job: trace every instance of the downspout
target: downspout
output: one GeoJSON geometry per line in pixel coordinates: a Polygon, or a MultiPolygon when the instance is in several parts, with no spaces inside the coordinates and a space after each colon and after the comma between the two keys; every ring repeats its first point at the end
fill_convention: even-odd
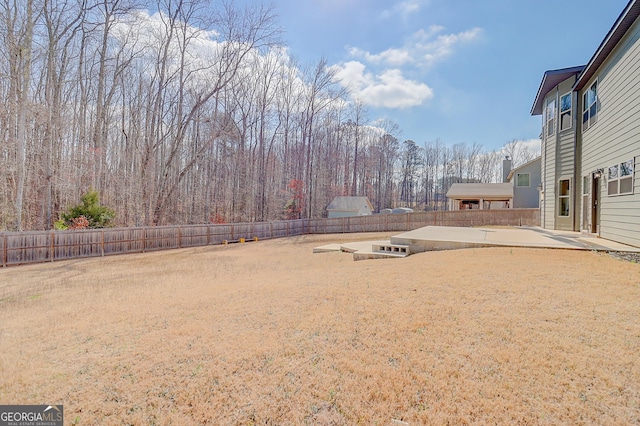
{"type": "Polygon", "coordinates": [[[542,125],[542,131],[540,136],[542,148],[542,156],[543,156],[541,164],[541,181],[543,197],[540,197],[541,203],[541,227],[546,230],[546,197],[547,175],[546,171],[547,165],[547,141],[545,136],[544,127],[544,114],[543,112],[542,125]]]}
{"type": "MultiPolygon", "coordinates": [[[[577,128],[577,121],[576,119],[578,114],[572,114],[574,115],[573,119],[575,120],[573,128],[573,155],[574,163],[573,168],[574,192],[572,201],[574,205],[572,217],[572,231],[579,231],[580,228],[576,229],[576,217],[578,214],[578,207],[577,198],[579,191],[581,194],[581,184],[578,180],[578,174],[577,139],[578,135],[577,128]]],[[[572,88],[572,98],[576,95],[572,88]]],[[[576,102],[577,105],[577,95],[576,98],[576,102]]]]}

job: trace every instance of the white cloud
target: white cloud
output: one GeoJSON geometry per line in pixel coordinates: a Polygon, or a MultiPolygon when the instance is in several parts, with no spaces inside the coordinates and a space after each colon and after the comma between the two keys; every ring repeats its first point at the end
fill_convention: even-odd
{"type": "Polygon", "coordinates": [[[354,47],[348,49],[349,54],[353,57],[362,59],[371,64],[384,64],[395,67],[410,64],[425,68],[429,68],[453,54],[458,46],[478,39],[482,33],[482,28],[474,28],[459,33],[449,34],[441,34],[445,27],[434,25],[426,30],[422,29],[414,33],[408,42],[402,48],[390,48],[379,53],[373,53],[354,47]]]}
{"type": "Polygon", "coordinates": [[[396,6],[397,9],[401,14],[406,15],[419,11],[421,7],[424,2],[419,0],[408,0],[400,3],[396,6]]]}
{"type": "MultiPolygon", "coordinates": [[[[338,76],[344,86],[349,87],[355,97],[372,106],[394,108],[405,108],[420,105],[434,97],[433,90],[423,82],[407,79],[400,67],[410,66],[422,72],[453,54],[458,46],[472,41],[478,38],[483,31],[479,28],[475,28],[455,34],[443,34],[444,27],[435,25],[415,32],[403,48],[390,48],[378,53],[372,53],[353,46],[348,49],[350,56],[357,59],[337,66],[338,76]]],[[[402,2],[407,8],[416,7],[417,2],[402,2]]]]}
{"type": "Polygon", "coordinates": [[[523,145],[532,153],[536,156],[539,156],[541,151],[541,140],[536,138],[536,139],[523,140],[523,145]]]}
{"type": "MultiPolygon", "coordinates": [[[[434,27],[429,33],[420,31],[413,36],[418,40],[414,46],[417,52],[421,53],[423,61],[419,61],[429,68],[441,60],[453,54],[454,50],[456,46],[465,43],[470,42],[478,38],[483,31],[479,28],[475,28],[460,33],[454,34],[439,35],[435,40],[432,40],[434,27]]],[[[436,27],[436,30],[441,31],[441,27],[436,27]]]]}
{"type": "Polygon", "coordinates": [[[350,48],[349,52],[351,56],[361,58],[370,63],[385,63],[394,66],[400,66],[414,61],[409,51],[402,49],[388,49],[378,54],[372,54],[357,48],[350,48]]]}
{"type": "Polygon", "coordinates": [[[393,5],[392,9],[387,9],[382,12],[380,16],[381,19],[389,19],[395,16],[400,16],[405,19],[419,11],[422,7],[428,3],[428,0],[405,0],[397,3],[393,5]]]}
{"type": "Polygon", "coordinates": [[[376,75],[366,71],[366,65],[356,61],[352,61],[344,64],[335,66],[337,76],[343,85],[349,88],[352,92],[353,97],[368,105],[376,107],[399,108],[405,108],[420,105],[433,98],[433,91],[428,85],[405,78],[401,70],[395,69],[388,69],[376,75]]]}

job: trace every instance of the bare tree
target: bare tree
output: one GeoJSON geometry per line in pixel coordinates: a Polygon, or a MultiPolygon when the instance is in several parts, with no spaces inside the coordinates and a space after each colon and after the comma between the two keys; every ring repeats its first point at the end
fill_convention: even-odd
{"type": "Polygon", "coordinates": [[[437,209],[437,201],[436,192],[437,188],[438,172],[442,150],[442,142],[438,139],[424,144],[423,154],[424,154],[423,180],[424,200],[425,210],[433,210],[437,209]]]}
{"type": "Polygon", "coordinates": [[[358,181],[357,175],[358,171],[359,149],[363,132],[362,128],[366,123],[366,111],[364,105],[361,101],[357,100],[356,99],[353,110],[353,130],[354,146],[353,169],[353,175],[351,193],[352,197],[358,195],[357,181],[358,181]]]}
{"type": "Polygon", "coordinates": [[[304,198],[304,217],[322,216],[331,197],[343,193],[369,196],[377,209],[396,206],[400,193],[413,205],[420,189],[419,164],[411,167],[402,193],[398,189],[399,128],[391,122],[368,123],[364,104],[346,101],[346,93],[336,83],[334,70],[323,60],[304,72],[279,46],[279,31],[270,8],[238,9],[226,3],[214,14],[203,0],[156,1],[152,16],[136,7],[144,0],[0,0],[0,55],[7,60],[0,62],[0,124],[4,142],[0,144],[0,229],[50,228],[58,215],[92,186],[100,192],[102,200],[117,211],[115,225],[126,225],[263,220],[282,218],[292,182],[298,180],[296,197],[304,198]]]}
{"type": "Polygon", "coordinates": [[[52,227],[54,210],[60,210],[58,201],[54,207],[54,199],[60,182],[59,173],[62,169],[61,164],[64,147],[65,128],[69,125],[65,120],[66,104],[65,82],[68,78],[74,54],[75,42],[83,24],[87,9],[78,3],[52,0],[45,0],[43,4],[42,17],[46,33],[46,59],[42,71],[45,75],[45,100],[47,120],[44,138],[44,177],[45,181],[44,198],[45,217],[42,226],[46,229],[52,227]],[[54,175],[58,176],[57,180],[54,175]]]}
{"type": "Polygon", "coordinates": [[[344,92],[339,90],[335,90],[336,81],[335,77],[336,71],[328,67],[326,58],[322,58],[316,65],[309,75],[305,92],[304,105],[300,123],[301,127],[301,137],[304,154],[304,160],[301,164],[304,171],[304,181],[306,188],[305,192],[307,199],[305,205],[305,217],[312,217],[312,213],[314,204],[314,194],[315,190],[314,183],[315,172],[314,167],[314,134],[317,116],[326,108],[342,96],[344,92]]]}
{"type": "Polygon", "coordinates": [[[31,83],[32,47],[36,17],[34,9],[34,0],[3,0],[2,7],[0,11],[5,39],[5,51],[8,61],[8,76],[9,80],[8,101],[7,139],[10,145],[15,146],[16,175],[15,218],[14,228],[22,231],[23,223],[23,210],[27,167],[26,160],[28,141],[28,132],[27,125],[31,110],[31,98],[30,87],[31,83]]]}
{"type": "MultiPolygon", "coordinates": [[[[163,158],[158,190],[153,205],[153,223],[161,223],[164,219],[168,205],[180,183],[196,164],[198,156],[208,148],[217,138],[231,131],[232,125],[228,120],[228,115],[215,113],[211,118],[214,125],[209,129],[213,132],[195,154],[179,165],[175,163],[183,145],[191,124],[200,117],[200,113],[212,102],[213,111],[220,109],[221,95],[234,79],[252,51],[270,46],[278,40],[274,37],[279,33],[273,26],[273,16],[271,10],[262,8],[257,10],[247,9],[240,13],[227,3],[218,18],[217,23],[224,40],[220,42],[215,62],[206,69],[213,79],[202,86],[193,86],[190,90],[191,103],[188,107],[184,105],[186,80],[195,74],[185,72],[183,65],[177,71],[178,112],[175,125],[169,131],[175,130],[171,137],[169,147],[163,158]]],[[[166,79],[165,75],[173,31],[179,32],[181,61],[185,61],[186,49],[191,36],[187,34],[185,24],[191,16],[198,4],[184,2],[175,10],[173,16],[182,17],[182,21],[175,19],[168,22],[167,38],[160,58],[161,70],[159,81],[163,81],[162,85],[158,84],[157,105],[154,112],[157,121],[162,117],[159,105],[165,97],[166,79]],[[182,31],[174,26],[183,24],[182,31]]],[[[153,146],[157,148],[160,144],[156,142],[153,146]]]]}
{"type": "Polygon", "coordinates": [[[415,206],[415,193],[417,186],[417,180],[419,167],[423,166],[422,157],[420,152],[420,148],[413,140],[406,140],[403,145],[404,145],[401,161],[402,162],[401,169],[400,198],[407,208],[415,206]]]}
{"type": "Polygon", "coordinates": [[[532,160],[536,157],[536,153],[530,150],[523,140],[513,139],[505,144],[501,150],[501,154],[506,157],[509,157],[512,161],[513,167],[517,167],[528,162],[532,160]]]}
{"type": "Polygon", "coordinates": [[[499,153],[495,151],[491,151],[480,155],[478,158],[478,167],[477,178],[480,182],[487,183],[501,182],[501,176],[499,172],[500,161],[501,157],[499,153]]]}
{"type": "Polygon", "coordinates": [[[466,178],[468,182],[478,179],[476,169],[478,157],[482,151],[482,145],[478,144],[477,142],[473,142],[471,146],[467,150],[467,157],[466,161],[467,167],[467,173],[466,178]]]}

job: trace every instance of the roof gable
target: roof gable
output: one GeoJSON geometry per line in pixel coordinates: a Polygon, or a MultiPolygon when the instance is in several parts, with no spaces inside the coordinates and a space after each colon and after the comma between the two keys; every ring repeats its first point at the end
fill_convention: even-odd
{"type": "Polygon", "coordinates": [[[373,207],[367,197],[343,196],[337,196],[329,205],[326,210],[356,211],[360,211],[363,207],[373,211],[373,207]]]}
{"type": "Polygon", "coordinates": [[[574,67],[554,70],[549,70],[545,72],[533,105],[531,111],[531,116],[540,115],[542,114],[544,99],[551,90],[563,81],[582,72],[585,66],[578,66],[574,67]]]}
{"type": "Polygon", "coordinates": [[[464,198],[514,198],[513,185],[509,183],[454,183],[446,194],[447,198],[457,199],[464,198]]]}
{"type": "Polygon", "coordinates": [[[508,181],[512,181],[511,180],[515,174],[516,173],[523,169],[535,164],[536,162],[540,163],[540,168],[541,166],[541,156],[538,157],[511,170],[507,178],[508,181]]]}

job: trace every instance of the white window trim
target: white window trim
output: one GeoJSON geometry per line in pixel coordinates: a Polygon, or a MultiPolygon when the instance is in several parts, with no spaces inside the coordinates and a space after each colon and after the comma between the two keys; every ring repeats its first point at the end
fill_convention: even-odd
{"type": "Polygon", "coordinates": [[[558,179],[558,187],[557,204],[558,202],[557,209],[557,216],[560,218],[566,218],[571,216],[571,205],[572,183],[572,179],[567,177],[558,179]],[[560,212],[561,199],[566,198],[568,201],[568,205],[569,207],[567,215],[561,215],[560,212]],[[569,181],[569,189],[567,195],[561,195],[561,181],[569,181]]]}
{"type": "Polygon", "coordinates": [[[546,100],[545,105],[545,137],[550,137],[556,134],[557,126],[557,110],[558,112],[557,103],[558,105],[557,93],[554,98],[546,100]],[[549,118],[548,108],[551,103],[555,104],[554,105],[554,110],[553,117],[549,118]],[[550,122],[552,122],[552,126],[549,125],[550,122]]]}
{"type": "Polygon", "coordinates": [[[516,181],[516,187],[525,188],[530,187],[531,185],[531,174],[529,173],[517,173],[515,183],[516,181]],[[521,175],[528,175],[529,177],[529,184],[527,185],[518,185],[519,181],[518,177],[521,175]]]}
{"type": "Polygon", "coordinates": [[[598,120],[599,110],[599,97],[600,87],[598,77],[588,86],[588,88],[582,95],[583,99],[582,112],[580,118],[582,124],[582,128],[583,132],[589,129],[596,124],[598,120]],[[588,105],[584,102],[585,96],[591,89],[596,84],[596,92],[595,99],[593,103],[588,105]],[[596,105],[596,113],[593,117],[590,112],[591,106],[596,105]],[[586,126],[584,120],[584,115],[587,111],[589,113],[589,117],[586,126]]]}
{"type": "Polygon", "coordinates": [[[614,164],[606,168],[607,186],[607,196],[614,197],[630,195],[634,194],[634,186],[635,162],[635,158],[631,158],[630,160],[619,162],[621,163],[614,164]],[[630,175],[625,176],[621,176],[622,168],[621,170],[621,165],[629,161],[633,162],[633,170],[630,175]],[[631,180],[631,192],[620,192],[620,180],[631,180]],[[609,178],[609,168],[617,165],[618,172],[618,176],[614,179],[609,178]],[[612,181],[617,183],[617,191],[614,195],[609,193],[609,185],[612,181]]]}
{"type": "Polygon", "coordinates": [[[572,129],[573,125],[573,103],[574,105],[573,98],[573,92],[570,91],[560,96],[559,107],[558,109],[559,113],[559,131],[564,131],[572,129]],[[565,111],[565,115],[568,111],[570,117],[569,126],[565,128],[562,128],[562,124],[563,120],[562,119],[563,115],[562,106],[562,99],[567,96],[569,96],[571,100],[571,106],[569,110],[565,111]]]}

